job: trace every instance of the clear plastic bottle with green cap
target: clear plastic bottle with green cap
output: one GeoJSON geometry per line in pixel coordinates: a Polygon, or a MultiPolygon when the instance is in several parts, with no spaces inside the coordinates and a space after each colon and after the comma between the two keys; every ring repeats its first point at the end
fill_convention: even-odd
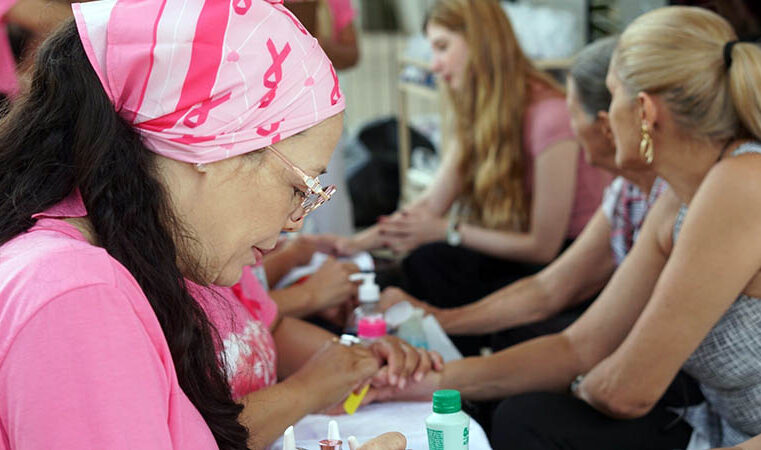
{"type": "Polygon", "coordinates": [[[433,413],[426,418],[426,424],[429,446],[429,450],[467,450],[469,446],[469,431],[470,417],[462,411],[460,393],[456,390],[440,390],[433,393],[433,413]]]}

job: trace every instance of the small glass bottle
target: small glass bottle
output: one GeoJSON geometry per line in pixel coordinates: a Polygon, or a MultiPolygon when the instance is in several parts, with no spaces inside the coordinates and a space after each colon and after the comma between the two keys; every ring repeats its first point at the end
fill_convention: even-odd
{"type": "Polygon", "coordinates": [[[360,281],[364,282],[358,287],[358,294],[359,306],[355,308],[347,321],[347,325],[345,331],[348,334],[358,335],[358,328],[359,322],[362,318],[380,315],[379,303],[380,297],[380,288],[375,282],[375,273],[356,273],[349,276],[351,281],[360,281]]]}

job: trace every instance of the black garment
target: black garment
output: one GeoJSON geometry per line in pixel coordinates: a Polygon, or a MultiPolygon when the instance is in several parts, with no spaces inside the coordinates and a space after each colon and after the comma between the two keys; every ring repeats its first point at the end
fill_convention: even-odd
{"type": "Polygon", "coordinates": [[[529,393],[508,398],[501,403],[494,414],[490,439],[494,449],[545,450],[669,450],[686,448],[693,429],[660,402],[646,417],[630,420],[612,419],[598,412],[584,402],[566,394],[548,393],[529,393]]]}
{"type": "MultiPolygon", "coordinates": [[[[402,263],[402,287],[410,294],[435,306],[442,308],[451,308],[465,305],[474,302],[499,289],[519,279],[536,273],[542,269],[543,265],[524,263],[488,256],[476,251],[460,247],[454,247],[442,242],[423,245],[411,253],[402,263]]],[[[489,336],[452,336],[452,340],[465,356],[477,355],[481,347],[492,345],[489,336]]]]}
{"type": "Polygon", "coordinates": [[[570,309],[561,312],[547,319],[541,321],[519,326],[494,333],[491,336],[490,348],[495,352],[531,339],[541,336],[557,333],[562,331],[567,327],[578,319],[592,302],[595,297],[591,300],[587,301],[570,309]]]}
{"type": "Polygon", "coordinates": [[[461,247],[453,247],[441,241],[421,246],[412,252],[402,263],[404,275],[404,286],[408,293],[439,307],[446,308],[461,306],[475,301],[516,280],[537,272],[542,269],[543,265],[529,264],[488,256],[476,251],[461,247]]]}

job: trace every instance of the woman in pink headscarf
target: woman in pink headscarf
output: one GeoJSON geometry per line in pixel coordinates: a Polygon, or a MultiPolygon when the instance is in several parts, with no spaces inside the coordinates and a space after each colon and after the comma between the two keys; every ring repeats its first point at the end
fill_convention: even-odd
{"type": "MultiPolygon", "coordinates": [[[[246,449],[258,430],[246,428],[248,413],[271,406],[261,403],[235,402],[214,348],[220,338],[202,305],[191,296],[188,280],[199,286],[236,284],[244,266],[256,263],[276,242],[281,231],[299,229],[303,216],[331,197],[332,189],[316,180],[328,162],[340,132],[344,103],[333,68],[316,42],[277,0],[105,0],[73,6],[76,20],[65,25],[41,47],[29,91],[21,95],[0,125],[0,338],[0,449],[170,449],[246,449]]],[[[387,359],[408,357],[407,353],[383,356],[372,348],[331,345],[322,351],[332,356],[335,400],[375,375],[387,359]]],[[[312,402],[316,399],[281,397],[284,403],[312,402]]],[[[402,441],[386,448],[404,448],[402,441]]]]}

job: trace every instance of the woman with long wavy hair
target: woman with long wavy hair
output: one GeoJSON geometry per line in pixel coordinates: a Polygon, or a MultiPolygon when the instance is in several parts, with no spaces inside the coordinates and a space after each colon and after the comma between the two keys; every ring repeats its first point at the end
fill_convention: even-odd
{"type": "MultiPolygon", "coordinates": [[[[41,47],[29,91],[21,95],[0,125],[0,376],[0,448],[243,449],[258,445],[249,415],[261,403],[234,402],[224,368],[214,349],[222,346],[219,333],[189,289],[191,282],[201,286],[236,284],[245,265],[253,264],[275,245],[281,231],[300,229],[303,216],[330,198],[332,186],[322,187],[317,178],[326,166],[340,134],[344,101],[332,66],[316,42],[277,0],[239,2],[164,2],[149,0],[113,0],[74,5],[75,20],[69,21],[41,47]]],[[[379,370],[379,360],[369,348],[329,345],[324,353],[332,353],[339,399],[379,370]]],[[[400,436],[389,436],[386,448],[405,448],[400,436]]]]}
{"type": "Polygon", "coordinates": [[[432,68],[444,83],[453,112],[450,147],[432,186],[418,201],[346,243],[346,251],[386,244],[397,251],[412,251],[404,266],[408,289],[414,294],[440,306],[456,306],[476,299],[552,261],[564,246],[578,235],[597,208],[608,176],[588,165],[573,136],[562,89],[549,75],[535,68],[522,51],[506,15],[496,0],[440,0],[429,12],[424,28],[434,50],[432,68]]]}

